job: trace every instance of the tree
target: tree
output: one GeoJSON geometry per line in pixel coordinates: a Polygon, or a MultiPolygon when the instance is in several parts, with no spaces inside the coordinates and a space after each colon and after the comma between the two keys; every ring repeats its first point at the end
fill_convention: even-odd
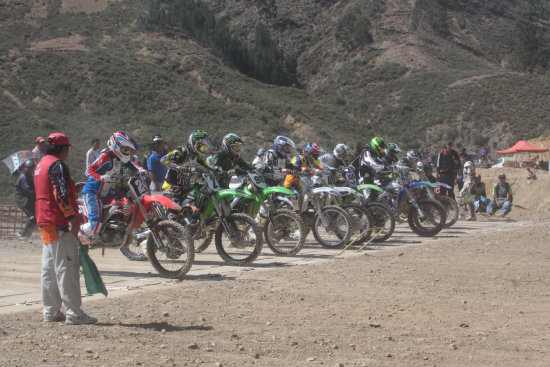
{"type": "Polygon", "coordinates": [[[370,33],[370,21],[366,16],[359,14],[357,10],[353,10],[348,12],[341,18],[339,20],[336,27],[335,38],[343,44],[347,51],[351,51],[357,48],[373,42],[372,36],[370,33]]]}
{"type": "Polygon", "coordinates": [[[448,31],[447,12],[442,0],[416,0],[413,10],[412,17],[412,22],[413,30],[422,29],[426,29],[428,28],[440,33],[447,33],[448,31]]]}

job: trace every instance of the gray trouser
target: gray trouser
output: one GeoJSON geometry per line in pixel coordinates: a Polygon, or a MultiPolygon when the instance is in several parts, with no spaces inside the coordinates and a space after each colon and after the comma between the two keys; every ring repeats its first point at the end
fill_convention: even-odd
{"type": "Polygon", "coordinates": [[[81,308],[82,302],[81,298],[79,265],[79,255],[78,242],[72,233],[59,231],[59,240],[43,245],[42,270],[42,276],[41,281],[43,310],[44,316],[52,316],[59,312],[62,302],[66,308],[66,314],[69,316],[80,316],[84,313],[81,308]]]}

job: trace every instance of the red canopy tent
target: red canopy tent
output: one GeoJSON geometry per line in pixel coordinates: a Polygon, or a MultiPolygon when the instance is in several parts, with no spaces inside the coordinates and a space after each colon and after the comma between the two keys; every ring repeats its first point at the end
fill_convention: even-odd
{"type": "Polygon", "coordinates": [[[540,153],[547,152],[550,150],[547,148],[539,148],[534,146],[530,144],[526,141],[521,140],[516,143],[516,144],[509,148],[505,150],[497,151],[497,153],[503,154],[526,153],[540,153]]]}

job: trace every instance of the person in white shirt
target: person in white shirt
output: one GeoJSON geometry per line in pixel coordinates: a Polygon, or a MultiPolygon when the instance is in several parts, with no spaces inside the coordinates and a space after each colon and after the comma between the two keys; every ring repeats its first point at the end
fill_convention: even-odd
{"type": "Polygon", "coordinates": [[[266,154],[267,150],[263,147],[259,149],[257,153],[257,157],[254,159],[252,163],[258,165],[265,165],[266,159],[266,154]]]}
{"type": "Polygon", "coordinates": [[[88,151],[86,154],[86,168],[90,166],[95,160],[98,156],[100,152],[99,147],[99,139],[97,138],[93,138],[91,142],[92,146],[88,151]]]}

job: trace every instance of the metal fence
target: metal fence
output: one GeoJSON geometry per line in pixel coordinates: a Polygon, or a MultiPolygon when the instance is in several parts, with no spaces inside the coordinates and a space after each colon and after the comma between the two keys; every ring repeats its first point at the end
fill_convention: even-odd
{"type": "Polygon", "coordinates": [[[12,238],[16,237],[16,234],[22,231],[26,222],[28,218],[27,217],[22,210],[17,207],[14,200],[10,199],[0,198],[0,238],[12,238]]]}

